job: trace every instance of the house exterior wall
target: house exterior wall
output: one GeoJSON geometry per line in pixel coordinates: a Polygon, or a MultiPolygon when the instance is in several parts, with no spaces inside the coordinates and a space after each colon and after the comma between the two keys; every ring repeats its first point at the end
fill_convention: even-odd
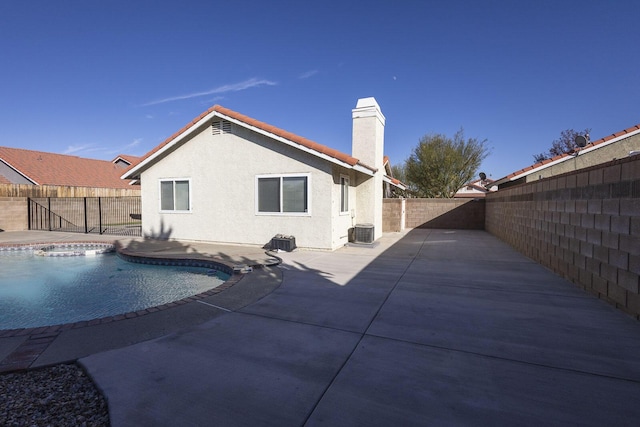
{"type": "Polygon", "coordinates": [[[331,233],[332,237],[332,249],[336,249],[348,243],[348,235],[349,229],[355,225],[355,212],[357,212],[357,189],[356,185],[358,173],[352,171],[334,164],[333,169],[333,186],[331,195],[333,216],[331,233]],[[348,202],[349,204],[347,212],[341,212],[341,196],[340,179],[343,175],[349,178],[349,195],[348,202]]]}
{"type": "Polygon", "coordinates": [[[640,156],[634,156],[526,184],[503,189],[486,196],[486,230],[508,243],[527,256],[558,273],[582,288],[639,319],[640,317],[640,156]]]}
{"type": "Polygon", "coordinates": [[[264,245],[276,234],[295,236],[297,246],[322,249],[334,249],[346,242],[347,216],[339,216],[339,182],[340,168],[335,169],[331,163],[312,155],[288,146],[240,126],[232,125],[232,134],[212,135],[210,126],[202,127],[192,138],[142,173],[143,203],[142,207],[143,235],[154,237],[172,238],[185,240],[264,245]],[[256,203],[256,176],[269,174],[309,174],[310,185],[309,215],[283,215],[258,214],[256,203]],[[191,212],[160,213],[159,180],[168,178],[190,178],[191,196],[191,212]]]}
{"type": "Polygon", "coordinates": [[[628,157],[630,151],[636,150],[640,150],[640,133],[630,137],[590,151],[580,154],[565,161],[549,167],[538,172],[535,172],[525,177],[525,182],[534,182],[540,179],[567,173],[611,161],[617,159],[628,157]]]}

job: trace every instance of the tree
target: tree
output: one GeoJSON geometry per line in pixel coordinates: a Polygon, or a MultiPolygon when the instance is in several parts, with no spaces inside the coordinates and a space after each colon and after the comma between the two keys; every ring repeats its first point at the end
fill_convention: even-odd
{"type": "Polygon", "coordinates": [[[592,130],[589,127],[580,132],[576,131],[573,129],[568,129],[561,131],[559,138],[552,141],[552,146],[547,152],[534,155],[535,162],[539,162],[560,155],[574,151],[576,148],[575,137],[579,135],[588,136],[592,130]]]}
{"type": "Polygon", "coordinates": [[[472,180],[479,168],[482,161],[489,153],[486,139],[481,141],[476,138],[465,140],[463,129],[459,129],[452,139],[442,134],[432,134],[423,136],[405,163],[405,171],[407,183],[415,191],[417,196],[422,197],[451,198],[465,184],[472,180]]]}

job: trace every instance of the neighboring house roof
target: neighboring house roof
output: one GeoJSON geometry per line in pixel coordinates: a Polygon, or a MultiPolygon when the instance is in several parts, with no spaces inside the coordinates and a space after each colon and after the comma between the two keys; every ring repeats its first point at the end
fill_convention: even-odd
{"type": "Polygon", "coordinates": [[[406,185],[399,180],[393,177],[390,161],[388,156],[385,155],[383,158],[383,162],[385,170],[385,174],[383,178],[384,181],[394,185],[402,190],[406,190],[406,185]]]}
{"type": "Polygon", "coordinates": [[[507,182],[515,180],[526,176],[562,162],[572,159],[577,154],[587,153],[600,148],[627,138],[640,133],[640,124],[634,126],[592,142],[588,143],[585,147],[576,149],[571,153],[565,153],[542,161],[514,172],[506,176],[495,181],[495,185],[501,185],[507,182]]]}
{"type": "Polygon", "coordinates": [[[129,188],[129,182],[119,178],[122,168],[109,161],[90,159],[73,156],[21,149],[5,147],[0,147],[0,162],[2,162],[35,185],[57,185],[108,188],[129,188]]]}
{"type": "Polygon", "coordinates": [[[219,105],[215,105],[203,113],[141,158],[139,162],[131,167],[122,175],[122,179],[138,179],[141,172],[153,164],[154,160],[160,158],[164,152],[171,150],[174,146],[178,145],[197,129],[210,121],[215,117],[224,119],[272,138],[286,144],[345,167],[359,171],[368,175],[373,175],[378,170],[374,167],[363,163],[354,157],[308,139],[233,111],[219,105]]]}
{"type": "Polygon", "coordinates": [[[115,164],[121,163],[125,163],[129,166],[136,163],[140,161],[141,157],[137,156],[127,155],[123,154],[119,154],[116,158],[114,158],[111,162],[115,164]]]}
{"type": "Polygon", "coordinates": [[[480,179],[471,182],[467,184],[459,190],[458,190],[454,196],[454,198],[481,198],[485,197],[486,193],[494,191],[493,188],[495,185],[493,180],[488,178],[484,180],[480,179]]]}
{"type": "Polygon", "coordinates": [[[12,184],[7,178],[0,174],[0,184],[12,184]]]}

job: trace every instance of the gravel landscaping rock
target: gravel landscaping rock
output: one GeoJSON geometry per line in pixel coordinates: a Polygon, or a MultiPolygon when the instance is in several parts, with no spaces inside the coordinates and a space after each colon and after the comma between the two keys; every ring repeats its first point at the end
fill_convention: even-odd
{"type": "Polygon", "coordinates": [[[78,366],[74,364],[63,364],[47,368],[22,372],[4,374],[0,375],[0,426],[14,427],[21,426],[109,426],[109,419],[107,403],[85,372],[78,366]]]}

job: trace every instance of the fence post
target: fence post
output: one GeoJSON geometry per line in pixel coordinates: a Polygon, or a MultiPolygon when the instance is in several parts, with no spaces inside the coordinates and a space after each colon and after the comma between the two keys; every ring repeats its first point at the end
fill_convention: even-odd
{"type": "Polygon", "coordinates": [[[31,224],[32,220],[31,215],[31,198],[28,197],[27,200],[27,205],[28,223],[28,230],[31,230],[32,228],[31,224]]]}
{"type": "Polygon", "coordinates": [[[99,234],[101,235],[103,234],[102,221],[101,199],[101,198],[102,197],[98,197],[98,205],[99,223],[99,234]]]}
{"type": "Polygon", "coordinates": [[[49,197],[47,198],[48,204],[47,210],[48,209],[47,215],[48,231],[50,231],[52,230],[51,223],[51,198],[49,197]]]}
{"type": "Polygon", "coordinates": [[[84,218],[85,234],[88,234],[88,224],[87,205],[87,197],[85,197],[83,198],[84,206],[84,218]]]}

